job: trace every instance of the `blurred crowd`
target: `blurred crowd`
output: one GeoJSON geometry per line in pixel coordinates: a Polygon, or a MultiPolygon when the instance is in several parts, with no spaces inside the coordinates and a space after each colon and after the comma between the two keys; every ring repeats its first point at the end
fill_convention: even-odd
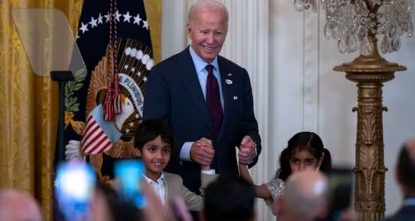
{"type": "MultiPolygon", "coordinates": [[[[259,187],[264,186],[268,192],[267,184],[255,185],[249,177],[249,172],[239,177],[223,175],[216,175],[201,192],[201,207],[198,213],[198,219],[204,221],[252,221],[256,219],[255,203],[257,199],[263,198],[270,201],[270,208],[278,221],[309,221],[338,220],[349,221],[360,220],[357,214],[352,208],[352,192],[349,186],[353,183],[350,169],[340,171],[333,167],[331,172],[322,172],[316,168],[322,164],[308,151],[310,144],[304,146],[296,144],[294,150],[294,157],[290,157],[291,173],[283,182],[282,188],[275,197],[270,191],[268,199],[259,187]],[[315,164],[308,162],[309,158],[296,155],[304,150],[309,154],[302,154],[316,160],[315,164]]],[[[74,221],[122,221],[126,220],[145,221],[188,221],[193,220],[186,202],[186,197],[179,192],[173,197],[164,201],[154,187],[143,178],[136,186],[136,190],[141,196],[144,203],[138,204],[134,198],[125,195],[120,188],[121,184],[117,179],[111,183],[105,183],[98,180],[88,188],[85,198],[74,197],[72,203],[61,204],[62,199],[56,198],[57,214],[64,214],[64,210],[70,210],[69,216],[60,216],[59,220],[74,221]],[[79,199],[87,206],[85,207],[80,206],[79,199]]],[[[409,140],[402,146],[395,171],[396,179],[400,186],[404,200],[402,207],[397,213],[386,219],[387,221],[400,220],[413,220],[415,208],[415,140],[409,140]]],[[[39,206],[34,197],[25,192],[14,190],[1,190],[0,195],[0,221],[42,221],[42,216],[39,206]]],[[[65,164],[88,165],[85,161],[72,161],[65,164]]],[[[73,196],[79,195],[79,189],[73,187],[73,196]]],[[[79,182],[72,179],[73,184],[79,182]]],[[[79,175],[79,179],[86,178],[79,175]]],[[[317,134],[312,134],[315,139],[317,134]]],[[[145,176],[146,172],[140,175],[145,176]]]]}

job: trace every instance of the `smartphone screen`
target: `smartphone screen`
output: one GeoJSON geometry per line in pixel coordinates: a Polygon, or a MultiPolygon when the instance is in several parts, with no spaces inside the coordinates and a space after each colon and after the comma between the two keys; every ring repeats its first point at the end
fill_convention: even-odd
{"type": "Polygon", "coordinates": [[[131,201],[136,207],[141,208],[145,207],[146,202],[145,198],[140,189],[140,183],[143,176],[144,170],[144,166],[140,160],[124,160],[115,162],[114,172],[117,184],[117,188],[119,192],[124,200],[131,201]]]}
{"type": "Polygon", "coordinates": [[[96,177],[94,171],[90,165],[84,162],[76,161],[71,161],[60,164],[56,172],[55,189],[56,199],[58,204],[59,210],[66,221],[81,220],[85,220],[89,212],[89,205],[96,182],[96,177]]]}

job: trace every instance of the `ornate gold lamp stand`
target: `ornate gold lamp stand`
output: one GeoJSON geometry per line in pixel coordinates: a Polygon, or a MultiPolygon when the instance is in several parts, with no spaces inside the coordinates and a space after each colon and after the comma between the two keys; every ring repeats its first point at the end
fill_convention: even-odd
{"type": "Polygon", "coordinates": [[[406,68],[395,63],[390,63],[381,57],[377,49],[377,40],[375,36],[371,35],[369,41],[373,49],[369,55],[365,56],[360,56],[350,63],[346,63],[342,65],[334,67],[335,71],[346,72],[346,78],[357,83],[358,91],[358,105],[352,109],[357,112],[358,124],[357,122],[356,155],[355,176],[355,210],[359,213],[360,220],[369,221],[375,221],[383,219],[385,208],[385,175],[386,169],[384,163],[384,153],[383,132],[382,111],[387,111],[386,107],[382,106],[382,90],[383,82],[394,79],[394,72],[407,70],[406,68]]]}
{"type": "Polygon", "coordinates": [[[358,106],[352,109],[357,112],[358,121],[357,125],[355,179],[355,208],[362,221],[378,221],[384,217],[385,205],[385,175],[384,154],[383,131],[382,112],[387,110],[382,104],[382,89],[383,83],[393,79],[395,71],[403,71],[407,69],[395,63],[390,63],[380,56],[378,49],[377,36],[382,38],[380,48],[383,53],[398,51],[400,47],[400,38],[405,32],[409,36],[413,35],[412,10],[415,6],[415,0],[294,0],[294,8],[300,11],[306,10],[311,8],[314,12],[318,12],[318,5],[322,6],[326,14],[326,23],[324,27],[324,36],[333,38],[338,41],[339,51],[343,53],[355,52],[358,48],[361,55],[352,62],[335,67],[334,71],[346,72],[346,78],[357,83],[358,91],[358,106]]]}

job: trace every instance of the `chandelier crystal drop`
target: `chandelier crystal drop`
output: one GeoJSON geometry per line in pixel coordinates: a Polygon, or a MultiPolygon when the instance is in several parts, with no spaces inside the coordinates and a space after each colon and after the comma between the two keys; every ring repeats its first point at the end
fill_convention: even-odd
{"type": "MultiPolygon", "coordinates": [[[[380,41],[379,46],[381,53],[389,53],[399,50],[401,43],[400,38],[405,32],[409,38],[413,33],[413,26],[411,14],[414,6],[414,0],[321,0],[321,7],[326,11],[326,22],[324,28],[324,36],[327,38],[335,38],[338,42],[338,48],[341,53],[351,53],[358,49],[362,55],[368,55],[372,50],[369,41],[368,36],[379,36],[380,41]]],[[[294,0],[294,8],[299,11],[310,9],[316,13],[318,9],[318,0],[294,0]]]]}

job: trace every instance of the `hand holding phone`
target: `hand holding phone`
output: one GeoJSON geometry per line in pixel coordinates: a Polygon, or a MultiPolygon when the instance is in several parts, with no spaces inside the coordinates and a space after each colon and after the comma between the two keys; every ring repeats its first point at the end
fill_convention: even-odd
{"type": "Polygon", "coordinates": [[[117,188],[124,200],[130,201],[139,208],[143,208],[146,204],[146,200],[144,196],[140,190],[140,183],[143,176],[144,170],[144,166],[140,160],[125,160],[121,161],[116,161],[114,171],[117,184],[117,188]]]}
{"type": "Polygon", "coordinates": [[[74,221],[85,220],[89,212],[89,205],[92,195],[93,190],[96,184],[96,176],[91,166],[85,162],[75,161],[70,161],[59,165],[56,175],[55,186],[55,193],[59,209],[66,221],[74,221]]]}

